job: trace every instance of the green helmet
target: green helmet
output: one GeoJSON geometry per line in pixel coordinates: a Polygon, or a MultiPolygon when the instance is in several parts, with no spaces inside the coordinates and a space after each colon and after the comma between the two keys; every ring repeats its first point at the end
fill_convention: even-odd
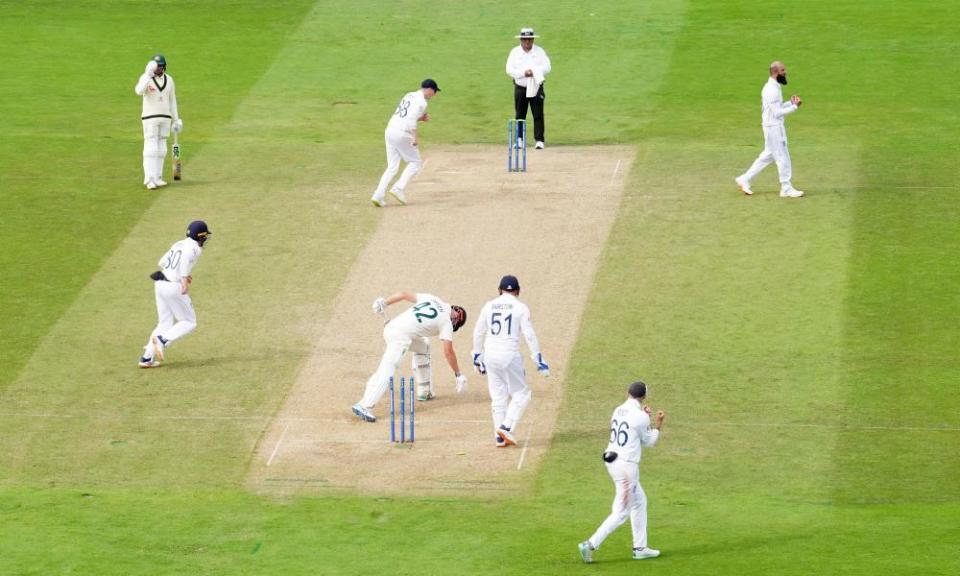
{"type": "Polygon", "coordinates": [[[161,66],[166,67],[166,62],[165,57],[161,54],[157,54],[151,59],[156,62],[159,68],[161,66]]]}

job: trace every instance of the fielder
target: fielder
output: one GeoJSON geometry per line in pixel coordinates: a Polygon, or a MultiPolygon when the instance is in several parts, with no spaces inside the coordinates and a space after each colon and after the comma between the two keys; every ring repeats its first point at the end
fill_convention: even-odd
{"type": "Polygon", "coordinates": [[[200,257],[204,244],[211,234],[205,221],[197,220],[188,225],[185,238],[174,243],[158,262],[159,270],[149,276],[154,281],[155,295],[158,317],[158,324],[151,333],[139,362],[140,368],[151,368],[159,366],[165,357],[165,349],[171,344],[194,330],[197,324],[195,312],[188,292],[192,279],[191,272],[200,257]]]}
{"type": "Polygon", "coordinates": [[[783,102],[781,85],[787,85],[787,72],[783,63],[774,60],[769,69],[769,77],[761,92],[762,102],[762,128],[764,135],[764,150],[745,173],[735,178],[735,181],[742,192],[748,196],[753,194],[750,184],[751,180],[772,162],[776,163],[781,184],[780,197],[794,198],[803,196],[805,192],[795,189],[792,185],[792,166],[787,144],[787,139],[783,117],[798,110],[802,103],[800,96],[793,95],[787,103],[783,102]]]}
{"type": "Polygon", "coordinates": [[[143,157],[144,185],[151,190],[168,185],[162,178],[164,159],[167,153],[167,142],[171,129],[178,135],[184,126],[178,112],[174,79],[166,73],[166,62],[164,56],[158,54],[149,61],[135,88],[135,93],[143,97],[142,117],[144,140],[143,157]]]}
{"type": "Polygon", "coordinates": [[[438,336],[443,343],[444,355],[455,376],[457,393],[462,393],[467,387],[467,378],[460,371],[453,345],[453,335],[466,321],[467,313],[462,307],[448,304],[437,297],[429,294],[398,292],[386,298],[377,298],[373,304],[373,311],[383,316],[387,307],[397,302],[404,300],[415,304],[385,324],[382,335],[387,345],[377,371],[368,379],[362,399],[351,408],[354,415],[367,422],[376,422],[376,417],[370,412],[385,393],[390,379],[394,374],[400,361],[409,349],[413,354],[413,371],[417,386],[418,400],[425,401],[433,398],[429,337],[438,336]]]}
{"type": "Polygon", "coordinates": [[[387,166],[371,199],[372,204],[377,207],[385,206],[385,195],[387,187],[398,171],[401,159],[408,163],[400,177],[390,190],[390,194],[402,205],[406,204],[404,190],[411,179],[421,168],[422,162],[418,147],[417,123],[430,121],[426,110],[429,102],[440,90],[436,82],[431,79],[424,79],[419,90],[408,93],[403,97],[389,121],[385,133],[387,166]]]}
{"type": "Polygon", "coordinates": [[[584,563],[592,563],[592,553],[598,549],[604,540],[629,517],[633,533],[633,559],[640,560],[659,556],[660,551],[647,547],[647,498],[639,482],[639,464],[641,456],[641,446],[653,446],[658,440],[665,416],[662,410],[657,410],[654,427],[650,425],[650,408],[642,404],[647,392],[644,382],[638,381],[630,384],[626,402],[617,407],[613,413],[610,426],[610,440],[603,456],[609,474],[614,482],[616,492],[611,513],[589,539],[579,544],[579,551],[584,563]]]}
{"type": "Polygon", "coordinates": [[[523,361],[520,354],[519,337],[522,332],[539,372],[545,377],[549,377],[549,367],[543,360],[536,334],[531,321],[529,308],[518,299],[520,288],[517,278],[509,274],[501,279],[498,289],[500,296],[486,303],[479,314],[473,333],[473,364],[478,372],[487,376],[497,448],[516,445],[513,431],[523,414],[531,398],[531,392],[526,383],[523,361]]]}

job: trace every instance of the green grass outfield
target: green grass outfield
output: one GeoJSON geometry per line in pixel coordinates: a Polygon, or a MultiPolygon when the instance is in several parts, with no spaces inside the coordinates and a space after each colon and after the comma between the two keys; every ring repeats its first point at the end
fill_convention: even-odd
{"type": "Polygon", "coordinates": [[[957,2],[662,2],[285,2],[280,7],[256,2],[0,2],[0,117],[6,119],[0,159],[0,574],[668,574],[954,574],[960,571],[960,447],[958,165],[957,29],[948,24],[957,2]],[[499,142],[512,100],[502,65],[520,24],[534,24],[555,65],[548,86],[549,144],[632,143],[639,151],[582,326],[553,446],[530,490],[509,498],[261,497],[243,487],[251,449],[310,350],[305,326],[329,307],[341,279],[382,216],[365,204],[382,168],[382,128],[396,99],[428,74],[443,87],[422,134],[427,157],[433,143],[499,142]],[[581,565],[575,548],[607,514],[613,489],[599,459],[610,411],[632,377],[650,381],[653,402],[670,413],[662,444],[644,455],[643,484],[650,498],[650,541],[664,556],[639,564],[629,560],[628,527],[611,536],[591,566],[581,565]],[[202,325],[176,348],[177,362],[157,371],[135,370],[136,351],[155,320],[147,272],[189,219],[205,217],[216,234],[197,270],[194,292],[202,325]],[[169,59],[186,125],[184,185],[149,194],[140,185],[139,100],[131,90],[148,57],[159,50],[169,59]],[[759,91],[770,59],[783,58],[806,105],[788,120],[796,184],[810,195],[796,202],[777,199],[773,167],[755,183],[755,198],[739,196],[731,180],[760,152],[759,91]]]}

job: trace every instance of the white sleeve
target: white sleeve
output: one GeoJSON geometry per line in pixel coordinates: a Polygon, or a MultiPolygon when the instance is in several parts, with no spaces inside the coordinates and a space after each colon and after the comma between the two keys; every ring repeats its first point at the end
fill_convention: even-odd
{"type": "Polygon", "coordinates": [[[783,103],[778,107],[774,108],[774,113],[775,117],[780,118],[787,115],[792,113],[797,110],[797,106],[792,103],[788,101],[783,103]]]}
{"type": "Polygon", "coordinates": [[[190,250],[189,254],[185,254],[181,261],[180,266],[179,274],[182,279],[188,277],[200,256],[200,250],[198,247],[190,250]]]}
{"type": "Polygon", "coordinates": [[[508,57],[506,65],[506,74],[517,80],[523,79],[525,71],[520,64],[519,60],[519,56],[517,52],[517,48],[513,48],[508,57]]]}
{"type": "Polygon", "coordinates": [[[177,103],[175,85],[173,78],[168,76],[169,80],[171,84],[170,101],[170,106],[172,119],[175,123],[179,118],[179,116],[177,103]]]}
{"type": "Polygon", "coordinates": [[[484,305],[479,315],[474,328],[473,335],[473,353],[478,353],[483,351],[483,346],[488,326],[487,320],[489,303],[484,305]]]}
{"type": "Polygon", "coordinates": [[[551,71],[551,62],[545,51],[541,49],[541,53],[543,58],[543,64],[541,74],[545,76],[551,71]]]}
{"type": "Polygon", "coordinates": [[[536,362],[541,352],[537,337],[530,317],[529,309],[525,309],[520,319],[520,327],[531,353],[531,358],[536,362]]]}
{"type": "Polygon", "coordinates": [[[659,430],[650,426],[650,418],[645,412],[641,412],[642,417],[638,427],[640,431],[639,437],[642,445],[644,446],[651,447],[655,445],[659,437],[659,430]]]}
{"type": "Polygon", "coordinates": [[[150,76],[144,72],[140,77],[135,87],[135,93],[140,96],[143,96],[146,90],[148,84],[150,80],[150,76]]]}

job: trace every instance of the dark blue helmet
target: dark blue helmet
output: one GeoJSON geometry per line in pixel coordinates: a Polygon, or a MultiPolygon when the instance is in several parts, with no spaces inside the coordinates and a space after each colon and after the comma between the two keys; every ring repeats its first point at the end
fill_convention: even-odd
{"type": "Polygon", "coordinates": [[[196,241],[201,247],[207,239],[213,233],[209,231],[207,224],[201,220],[196,220],[189,224],[186,232],[186,236],[196,241]]]}
{"type": "Polygon", "coordinates": [[[515,291],[519,292],[520,288],[518,280],[515,276],[511,275],[507,275],[502,277],[499,286],[499,290],[508,291],[515,291]]]}
{"type": "Polygon", "coordinates": [[[166,62],[165,57],[161,54],[156,54],[158,55],[153,56],[152,60],[156,62],[159,68],[160,67],[166,67],[166,62]]]}

